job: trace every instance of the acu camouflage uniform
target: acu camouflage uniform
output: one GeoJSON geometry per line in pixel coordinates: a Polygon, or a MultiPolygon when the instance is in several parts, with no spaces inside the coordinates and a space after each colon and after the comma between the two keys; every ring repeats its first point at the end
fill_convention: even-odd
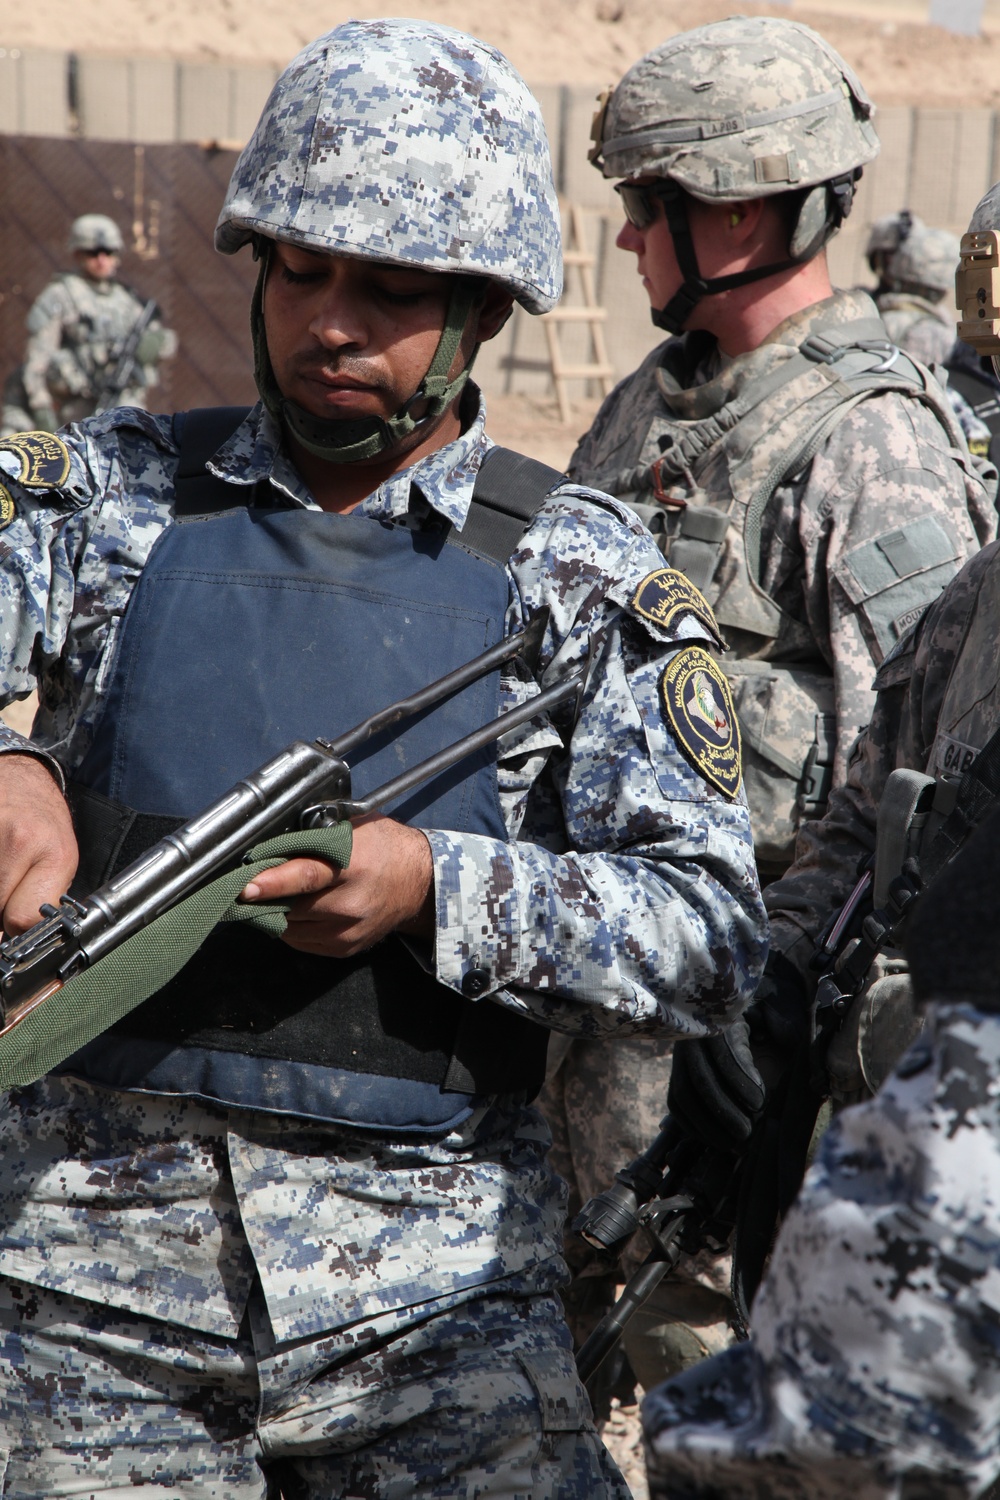
{"type": "Polygon", "coordinates": [[[922,364],[943,366],[951,353],[955,340],[955,324],[941,306],[915,293],[890,291],[874,293],[874,299],[891,341],[922,364]]]}
{"type": "MultiPolygon", "coordinates": [[[[887,335],[866,293],[840,292],[782,322],[755,351],[728,360],[710,335],[693,331],[661,345],[609,395],[569,463],[571,477],[623,497],[659,528],[668,559],[691,574],[710,600],[731,650],[721,664],[732,686],[742,729],[745,773],[759,867],[766,880],[789,864],[799,819],[822,810],[829,787],[843,781],[852,744],[873,710],[873,670],[971,554],[996,534],[995,475],[981,479],[942,390],[928,371],[884,352],[887,335]],[[859,394],[837,380],[852,356],[837,357],[837,346],[857,340],[872,346],[866,366],[873,388],[859,394]],[[685,508],[665,512],[664,496],[685,508]]],[[[556,1141],[553,1158],[581,1201],[607,1186],[614,1171],[647,1146],[666,1107],[671,1043],[637,1038],[605,1054],[574,1040],[542,1098],[556,1141]]],[[[721,80],[714,57],[693,65],[714,31],[725,29],[744,60],[732,62],[732,88],[756,91],[733,111],[750,135],[749,108],[785,107],[797,96],[794,74],[781,75],[776,61],[806,29],[788,22],[740,19],[688,33],[649,56],[655,66],[604,125],[606,175],[636,174],[621,116],[634,128],[671,117],[657,90],[683,89],[688,78],[721,80]],[[692,57],[672,53],[687,42],[692,57]]],[[[795,157],[802,182],[862,159],[848,119],[839,136],[804,146],[794,119],[768,127],[767,144],[750,144],[749,173],[735,181],[724,133],[698,146],[667,144],[659,167],[697,196],[713,201],[750,195],[755,152],[766,164],[756,176],[758,184],[795,157]],[[776,157],[761,157],[774,130],[776,157]]],[[[728,1337],[719,1317],[727,1269],[718,1261],[710,1274],[686,1264],[701,1286],[673,1276],[657,1295],[670,1318],[687,1295],[690,1327],[664,1332],[659,1357],[677,1367],[728,1337]]],[[[808,88],[818,98],[829,85],[828,47],[816,37],[817,48],[794,60],[810,71],[808,88]]],[[[625,1335],[630,1355],[647,1382],[652,1365],[634,1333],[625,1335]]],[[[867,101],[860,84],[837,58],[853,98],[867,101]]],[[[594,1271],[588,1251],[570,1244],[570,1259],[594,1271]]]]}
{"type": "MultiPolygon", "coordinates": [[[[549,1133],[522,1094],[486,1098],[448,1131],[401,1135],[175,1097],[98,1088],[67,1071],[11,1096],[3,1121],[0,1316],[0,1459],[10,1500],[159,1490],[185,1499],[358,1496],[625,1497],[623,1485],[594,1433],[558,1300],[565,1192],[545,1159],[549,1133]]],[[[712,787],[668,725],[661,688],[665,666],[696,650],[710,680],[714,622],[696,593],[667,572],[651,538],[624,507],[568,483],[547,497],[507,567],[509,633],[540,607],[552,611],[538,672],[557,678],[596,651],[598,664],[576,724],[538,723],[506,736],[499,749],[499,802],[510,841],[431,830],[437,921],[434,974],[458,995],[471,968],[490,977],[482,1000],[590,1039],[643,1030],[693,1036],[724,1023],[747,1002],[763,966],[763,923],[744,798],[712,787]],[[646,607],[672,588],[685,605],[669,619],[646,607]]],[[[94,741],[123,617],[157,539],[169,529],[178,450],[169,420],[121,410],[71,429],[48,448],[36,434],[0,449],[9,523],[2,537],[0,688],[4,702],[39,687],[34,749],[71,774],[94,741]]],[[[500,54],[450,29],[399,21],[347,24],[305,51],[277,86],[260,131],[281,107],[304,112],[325,91],[357,89],[357,149],[382,162],[399,103],[385,77],[425,109],[431,84],[442,127],[419,140],[431,211],[455,185],[455,138],[464,120],[536,122],[522,193],[474,139],[466,143],[472,175],[505,196],[529,305],[552,305],[559,287],[530,278],[531,266],[558,262],[558,241],[537,245],[558,221],[550,184],[528,180],[547,160],[537,111],[500,54]]],[[[475,387],[468,387],[462,436],[382,483],[354,514],[398,527],[462,529],[488,441],[475,387]]],[[[214,473],[244,487],[269,486],[285,506],[316,510],[269,414],[258,405],[211,462],[214,473]]],[[[375,259],[398,216],[366,195],[375,259]]],[[[502,708],[536,692],[535,682],[505,669],[500,686],[502,708]]],[[[439,264],[433,211],[415,216],[427,265],[439,264]]],[[[467,250],[499,260],[496,237],[483,232],[467,250]]],[[[393,160],[401,205],[413,202],[398,157],[393,160]]],[[[30,748],[5,728],[0,748],[30,748]]]]}
{"type": "Polygon", "coordinates": [[[869,263],[879,278],[879,287],[873,295],[889,334],[895,344],[925,365],[944,365],[953,347],[956,335],[954,319],[946,309],[953,296],[955,275],[959,257],[958,237],[943,229],[929,228],[916,216],[905,211],[878,220],[872,229],[867,250],[869,263]]]}
{"type": "MultiPolygon", "coordinates": [[[[97,281],[73,271],[56,276],[33,303],[27,318],[28,338],[23,366],[10,377],[5,388],[2,427],[4,435],[38,426],[47,410],[55,413],[55,426],[82,419],[94,412],[101,382],[112,372],[123,344],[143,310],[145,300],[117,280],[97,281]]],[[[153,355],[144,363],[139,358],[128,386],[117,399],[120,405],[146,407],[148,389],[156,384],[158,360],[172,356],[177,348],[176,335],[155,317],[144,332],[145,346],[140,342],[140,355],[147,350],[153,355]]]]}
{"type": "MultiPolygon", "coordinates": [[[[1000,1045],[997,1005],[1000,815],[993,813],[922,897],[908,925],[907,944],[918,1000],[931,1000],[924,1026],[873,1099],[842,1111],[824,1137],[816,1161],[783,1225],[753,1312],[753,1339],[652,1394],[645,1413],[652,1493],[678,1500],[724,1495],[739,1500],[808,1495],[823,1500],[858,1495],[875,1500],[952,1500],[998,1493],[997,1267],[1000,1260],[1000,1115],[997,1110],[1000,1045]]],[[[1000,670],[996,656],[1000,612],[1000,544],[993,543],[973,558],[879,668],[873,719],[852,754],[846,785],[834,790],[825,819],[802,828],[792,869],[767,891],[774,946],[810,980],[808,960],[876,845],[876,827],[893,771],[926,773],[944,793],[966,772],[1000,726],[1000,670]]],[[[1000,221],[996,188],[978,207],[970,229],[994,229],[1000,221]]],[[[930,812],[924,840],[939,826],[948,798],[930,812]]]]}

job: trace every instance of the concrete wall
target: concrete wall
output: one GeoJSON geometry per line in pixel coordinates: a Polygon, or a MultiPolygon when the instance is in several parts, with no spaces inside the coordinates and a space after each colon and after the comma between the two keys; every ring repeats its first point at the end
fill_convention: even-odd
{"type": "MultiPolygon", "coordinates": [[[[166,59],[102,57],[0,49],[0,134],[159,144],[194,142],[229,147],[246,141],[277,72],[276,68],[185,63],[166,59]]],[[[867,280],[863,254],[868,225],[882,214],[908,206],[930,223],[962,233],[974,203],[999,175],[998,112],[986,109],[951,110],[886,107],[876,118],[884,151],[865,173],[852,217],[830,250],[834,281],[843,286],[867,280]]],[[[609,313],[606,335],[610,357],[620,375],[634,367],[659,337],[649,321],[647,299],[635,275],[633,257],[615,249],[614,238],[621,220],[613,188],[586,162],[595,91],[591,86],[547,86],[536,90],[551,137],[557,184],[563,199],[583,206],[588,247],[595,253],[597,294],[609,313]]],[[[478,374],[488,389],[542,395],[549,387],[544,339],[537,323],[518,310],[503,334],[482,353],[478,374]]],[[[560,334],[570,359],[587,358],[586,329],[563,327],[560,334]]],[[[569,300],[581,300],[571,272],[569,300]]],[[[572,394],[597,394],[576,381],[572,394]]]]}

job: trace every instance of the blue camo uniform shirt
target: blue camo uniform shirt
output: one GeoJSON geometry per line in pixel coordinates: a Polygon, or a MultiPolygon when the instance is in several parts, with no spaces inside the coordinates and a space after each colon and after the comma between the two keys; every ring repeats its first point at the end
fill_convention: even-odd
{"type": "MultiPolygon", "coordinates": [[[[708,611],[685,609],[663,626],[643,603],[664,560],[628,509],[568,482],[547,498],[509,564],[508,633],[543,606],[552,612],[539,668],[544,686],[584,663],[593,642],[595,668],[568,748],[545,722],[514,731],[501,742],[498,780],[510,841],[430,831],[437,904],[436,977],[457,992],[470,966],[490,971],[489,998],[566,1033],[590,1037],[658,1030],[683,1038],[726,1024],[751,997],[763,963],[765,929],[745,800],[719,791],[672,727],[662,682],[668,662],[717,644],[708,611]]],[[[0,1125],[5,1230],[0,1274],[229,1338],[239,1329],[252,1279],[258,1274],[278,1340],[342,1329],[345,1343],[405,1326],[432,1302],[437,1312],[490,1288],[534,1293],[558,1285],[562,1191],[544,1164],[546,1127],[520,1099],[494,1099],[443,1140],[380,1143],[379,1182],[371,1181],[371,1139],[258,1112],[224,1112],[193,1099],[119,1093],[109,1116],[101,1092],[68,1077],[51,1077],[13,1097],[0,1125]]],[[[101,712],[123,614],[152,546],[171,518],[172,481],[178,457],[169,418],[121,409],[63,432],[69,470],[63,475],[16,443],[0,450],[1,701],[40,691],[33,745],[69,776],[84,758],[101,712]]],[[[360,507],[365,515],[417,526],[431,509],[461,529],[487,440],[483,403],[460,438],[383,483],[360,507]]],[[[257,406],[211,462],[215,473],[248,488],[267,479],[287,502],[316,509],[266,414],[257,406]]],[[[538,690],[509,670],[501,683],[504,709],[538,690]]],[[[25,741],[4,726],[0,749],[23,750],[25,741]]]]}

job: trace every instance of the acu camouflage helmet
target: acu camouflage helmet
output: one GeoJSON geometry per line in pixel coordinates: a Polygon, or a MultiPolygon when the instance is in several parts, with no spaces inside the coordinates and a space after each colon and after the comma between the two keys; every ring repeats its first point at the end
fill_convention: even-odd
{"type": "Polygon", "coordinates": [[[960,243],[958,237],[946,230],[922,226],[914,228],[890,257],[886,268],[887,278],[895,288],[926,296],[933,300],[939,299],[954,286],[955,274],[960,254],[960,243]]]}
{"type": "Polygon", "coordinates": [[[870,267],[879,277],[883,289],[909,292],[939,301],[953,286],[960,250],[958,238],[946,230],[931,228],[907,209],[877,219],[870,230],[866,253],[870,267]]]}
{"type": "Polygon", "coordinates": [[[888,257],[898,249],[902,241],[915,229],[925,228],[922,219],[905,209],[879,217],[870,228],[865,254],[871,269],[876,272],[885,266],[888,257]]]}
{"type": "Polygon", "coordinates": [[[653,321],[677,333],[700,298],[783,271],[816,255],[850,211],[861,168],[878,154],[879,142],[871,122],[874,108],[855,73],[822,37],[802,24],[778,18],[736,17],[679,34],[638,61],[606,99],[594,122],[592,160],[608,178],[658,178],[685,285],[666,308],[653,311],[653,321]],[[699,275],[680,189],[705,202],[731,202],[797,192],[800,202],[790,224],[788,261],[708,282],[699,275]]]}
{"type": "Polygon", "coordinates": [[[251,240],[263,260],[252,310],[256,381],[263,401],[308,450],[329,461],[350,462],[373,458],[441,416],[462,389],[472,361],[451,381],[447,378],[467,324],[475,316],[485,278],[504,286],[530,313],[544,313],[557,303],[562,290],[561,231],[546,134],[539,107],[520,77],[498,50],[451,28],[410,19],[348,21],[310,44],[293,60],[274,86],[254,134],[237,162],[216,229],[215,247],[229,255],[251,240]],[[455,275],[439,348],[418,388],[392,418],[319,419],[282,396],[271,369],[263,325],[263,293],[273,240],[283,240],[310,250],[455,275]]]}
{"type": "Polygon", "coordinates": [[[800,23],[778,18],[735,17],[679,34],[637,61],[610,95],[593,157],[608,178],[669,177],[697,198],[707,201],[732,201],[765,196],[824,183],[850,173],[876,157],[880,144],[870,120],[875,109],[855,73],[821,36],[800,23]]]}
{"type": "Polygon", "coordinates": [[[108,216],[97,213],[87,213],[74,220],[69,231],[68,247],[72,252],[104,250],[119,256],[123,249],[123,237],[117,224],[108,216]]]}

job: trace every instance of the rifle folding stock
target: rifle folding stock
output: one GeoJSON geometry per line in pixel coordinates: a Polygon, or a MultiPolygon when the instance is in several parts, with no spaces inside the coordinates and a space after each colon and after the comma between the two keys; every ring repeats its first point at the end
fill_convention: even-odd
{"type": "Polygon", "coordinates": [[[344,757],[375,734],[447,698],[516,656],[534,664],[548,618],[541,612],[527,627],[415,694],[388,706],[335,740],[296,741],[227,791],[223,796],[153,846],[82,901],[64,895],[59,905],[41,908],[42,920],[24,933],[0,943],[0,1039],[73,976],[94,964],[139,930],[216,877],[238,867],[255,846],[280,834],[326,826],[374,812],[524,723],[581,693],[587,669],[579,670],[360,799],[352,799],[350,769],[344,757]]]}

